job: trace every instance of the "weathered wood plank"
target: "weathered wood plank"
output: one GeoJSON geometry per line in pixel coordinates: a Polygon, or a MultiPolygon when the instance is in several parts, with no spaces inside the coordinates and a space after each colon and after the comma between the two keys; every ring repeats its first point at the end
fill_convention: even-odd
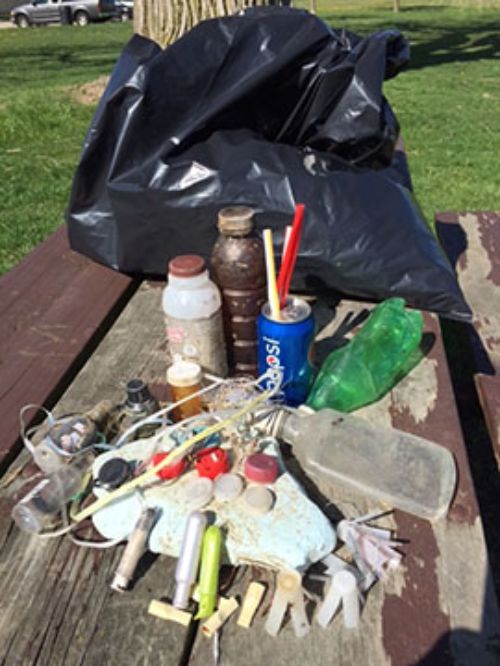
{"type": "Polygon", "coordinates": [[[495,420],[498,398],[498,381],[491,379],[500,375],[500,213],[489,212],[469,213],[455,213],[448,212],[436,214],[436,225],[441,242],[456,269],[458,278],[465,296],[473,311],[473,325],[464,325],[475,364],[475,373],[486,375],[484,379],[478,377],[475,381],[496,459],[500,466],[500,434],[495,420]]]}
{"type": "Polygon", "coordinates": [[[0,280],[0,420],[3,424],[0,442],[0,468],[4,468],[19,446],[19,410],[26,403],[52,404],[61,394],[130,297],[138,284],[132,279],[91,262],[69,249],[65,227],[57,231],[0,280]]]}
{"type": "Polygon", "coordinates": [[[494,450],[498,466],[500,467],[500,375],[489,376],[489,375],[477,374],[474,379],[478,395],[491,441],[495,443],[494,450]]]}
{"type": "Polygon", "coordinates": [[[469,329],[477,364],[477,371],[489,374],[500,370],[500,307],[499,303],[500,271],[500,212],[456,213],[447,212],[436,214],[436,226],[442,245],[456,269],[458,278],[467,300],[473,312],[473,331],[469,329]],[[474,331],[477,337],[474,341],[474,331]]]}
{"type": "MultiPolygon", "coordinates": [[[[124,546],[104,551],[80,549],[66,539],[40,540],[22,533],[10,522],[9,509],[19,494],[23,494],[23,480],[20,476],[4,491],[0,505],[0,664],[40,664],[54,666],[151,663],[173,665],[181,659],[188,634],[185,628],[158,620],[147,615],[147,608],[151,598],[160,598],[168,592],[173,576],[174,561],[165,558],[145,557],[142,562],[143,573],[130,592],[120,595],[109,588],[110,579],[124,546]]],[[[122,399],[126,380],[138,375],[157,388],[164,382],[166,363],[164,335],[160,303],[160,290],[144,285],[136,294],[58,404],[56,412],[65,413],[87,409],[103,398],[122,399]]]]}
{"type": "MultiPolygon", "coordinates": [[[[222,665],[283,664],[377,664],[464,663],[498,663],[494,648],[498,635],[498,611],[492,594],[484,541],[436,317],[426,317],[427,342],[434,336],[432,349],[422,363],[382,401],[363,410],[364,416],[377,423],[399,427],[430,438],[454,451],[459,469],[459,487],[449,519],[432,524],[398,512],[386,519],[408,543],[403,568],[370,591],[359,631],[346,631],[338,619],[325,632],[314,626],[307,638],[296,640],[289,624],[275,640],[264,634],[262,616],[251,630],[237,629],[234,617],[223,631],[220,645],[222,665]]],[[[148,601],[165,593],[173,574],[173,562],[167,558],[157,558],[129,595],[117,597],[106,587],[118,554],[110,551],[100,554],[76,552],[69,544],[58,540],[44,545],[12,529],[4,502],[0,522],[0,663],[64,664],[137,663],[175,664],[181,659],[186,633],[179,628],[145,616],[148,601]],[[25,578],[22,587],[15,584],[22,574],[25,578]]],[[[165,353],[159,289],[141,288],[58,405],[62,412],[82,409],[104,397],[117,398],[132,372],[140,374],[153,385],[162,385],[165,369],[165,353]]],[[[338,495],[337,506],[346,516],[356,516],[380,505],[344,492],[338,495]]],[[[199,665],[212,662],[212,644],[200,635],[191,662],[199,665]]],[[[349,309],[358,310],[362,305],[343,303],[329,329],[333,331],[349,309]]],[[[19,487],[20,479],[9,488],[10,495],[19,487]]],[[[244,584],[234,589],[244,591],[244,584]]]]}
{"type": "MultiPolygon", "coordinates": [[[[270,638],[263,630],[264,618],[258,618],[255,629],[249,630],[238,629],[234,617],[222,631],[220,644],[222,666],[235,666],[243,662],[248,666],[266,663],[289,666],[303,664],[396,664],[400,666],[419,663],[439,664],[466,663],[495,664],[498,658],[493,644],[498,638],[498,610],[492,587],[482,527],[452,391],[438,323],[435,316],[425,316],[426,343],[432,342],[432,348],[422,363],[384,399],[358,413],[380,425],[397,427],[435,441],[451,450],[456,458],[459,474],[458,489],[449,517],[432,524],[397,511],[389,520],[399,537],[409,541],[402,549],[405,553],[404,566],[370,591],[358,631],[345,630],[339,618],[325,631],[314,625],[306,638],[296,639],[289,623],[276,639],[270,638]]],[[[335,503],[344,515],[353,517],[381,507],[381,505],[340,490],[335,503]]],[[[209,660],[212,647],[208,640],[198,635],[191,664],[204,664],[209,660]]],[[[333,333],[349,310],[357,312],[363,305],[343,302],[337,310],[335,318],[319,337],[333,333]]]]}

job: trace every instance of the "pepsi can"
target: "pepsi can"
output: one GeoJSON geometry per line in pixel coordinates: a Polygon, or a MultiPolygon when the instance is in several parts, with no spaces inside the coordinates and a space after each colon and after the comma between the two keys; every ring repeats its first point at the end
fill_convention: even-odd
{"type": "MultiPolygon", "coordinates": [[[[295,406],[304,403],[312,385],[314,371],[311,361],[311,357],[314,334],[314,322],[310,306],[307,302],[296,297],[290,297],[285,307],[280,311],[280,322],[271,318],[269,304],[265,303],[257,320],[259,376],[271,369],[279,371],[282,376],[281,390],[275,395],[284,399],[287,404],[295,406]]],[[[276,379],[272,377],[266,377],[261,386],[268,391],[276,388],[276,379]]]]}

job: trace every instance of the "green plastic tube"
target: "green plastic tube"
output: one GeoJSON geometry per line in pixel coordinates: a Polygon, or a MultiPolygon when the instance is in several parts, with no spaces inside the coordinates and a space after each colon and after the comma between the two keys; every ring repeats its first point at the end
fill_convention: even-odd
{"type": "Polygon", "coordinates": [[[203,537],[201,559],[199,582],[199,608],[195,619],[203,619],[212,615],[215,609],[217,599],[222,537],[220,529],[214,525],[207,528],[203,537]]]}

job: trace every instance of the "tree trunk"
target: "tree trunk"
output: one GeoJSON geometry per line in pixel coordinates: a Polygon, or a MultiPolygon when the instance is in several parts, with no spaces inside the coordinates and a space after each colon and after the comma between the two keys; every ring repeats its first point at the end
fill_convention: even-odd
{"type": "Polygon", "coordinates": [[[266,0],[135,0],[134,7],[134,31],[157,42],[160,46],[164,47],[172,43],[202,20],[232,14],[248,6],[266,4],[266,0]]]}
{"type": "Polygon", "coordinates": [[[393,11],[395,12],[399,12],[400,10],[400,0],[393,0],[393,11]]]}

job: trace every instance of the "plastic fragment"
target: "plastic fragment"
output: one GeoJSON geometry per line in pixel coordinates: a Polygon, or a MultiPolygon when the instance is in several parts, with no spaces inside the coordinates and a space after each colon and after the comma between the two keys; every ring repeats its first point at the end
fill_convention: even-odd
{"type": "Polygon", "coordinates": [[[333,575],[332,582],[323,602],[318,610],[316,621],[321,627],[326,628],[342,603],[344,626],[347,628],[353,628],[357,627],[359,620],[359,607],[360,607],[356,577],[349,571],[339,571],[333,575]]]}
{"type": "Polygon", "coordinates": [[[245,628],[249,628],[264,596],[266,588],[264,584],[253,581],[248,587],[243,601],[240,614],[237,622],[238,626],[245,628]]]}
{"type": "Polygon", "coordinates": [[[203,633],[207,638],[211,638],[225,623],[238,608],[239,604],[235,597],[227,598],[220,596],[218,610],[214,613],[202,624],[201,629],[203,633]]]}
{"type": "Polygon", "coordinates": [[[380,579],[384,578],[388,570],[393,570],[400,565],[402,555],[395,549],[400,543],[393,540],[390,530],[368,526],[359,521],[341,520],[337,527],[338,536],[344,542],[351,553],[360,571],[365,574],[370,573],[380,579]]]}
{"type": "Polygon", "coordinates": [[[297,571],[281,571],[277,577],[277,585],[276,590],[265,627],[267,633],[272,636],[277,636],[281,627],[288,605],[291,605],[291,611],[292,626],[297,637],[303,637],[308,633],[310,626],[306,616],[301,577],[297,571]]]}
{"type": "Polygon", "coordinates": [[[156,600],[152,600],[148,608],[148,613],[161,619],[174,622],[188,627],[192,619],[192,615],[188,612],[176,608],[170,604],[156,600]]]}

